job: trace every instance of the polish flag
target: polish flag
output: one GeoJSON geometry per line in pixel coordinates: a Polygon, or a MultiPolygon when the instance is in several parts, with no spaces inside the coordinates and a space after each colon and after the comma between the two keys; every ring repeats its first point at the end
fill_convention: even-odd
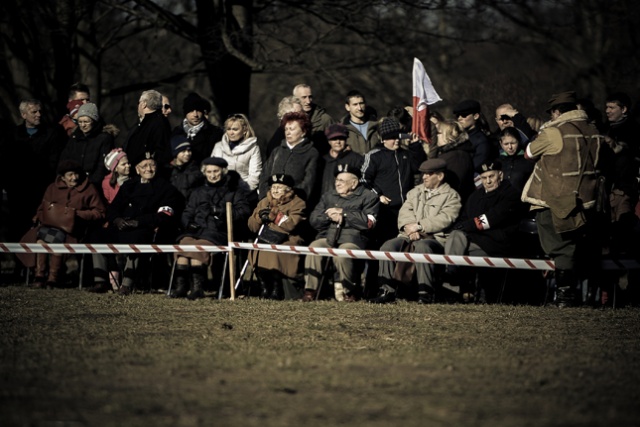
{"type": "Polygon", "coordinates": [[[426,72],[422,63],[419,59],[414,58],[413,71],[413,111],[412,132],[418,134],[420,139],[432,143],[430,132],[430,123],[428,111],[428,106],[442,100],[437,93],[429,77],[426,72]]]}

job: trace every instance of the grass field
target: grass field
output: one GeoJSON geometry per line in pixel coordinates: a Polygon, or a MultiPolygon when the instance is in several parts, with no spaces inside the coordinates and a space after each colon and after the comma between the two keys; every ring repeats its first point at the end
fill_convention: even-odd
{"type": "Polygon", "coordinates": [[[159,294],[96,295],[74,290],[35,290],[13,285],[0,288],[0,426],[504,426],[640,426],[640,309],[603,310],[501,305],[422,305],[406,302],[380,306],[363,303],[345,304],[325,301],[314,303],[207,299],[199,301],[171,300],[159,294]]]}

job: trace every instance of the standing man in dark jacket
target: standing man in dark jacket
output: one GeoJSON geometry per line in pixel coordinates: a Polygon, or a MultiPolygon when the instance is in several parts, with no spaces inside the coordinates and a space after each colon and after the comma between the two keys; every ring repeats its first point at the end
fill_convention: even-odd
{"type": "Polygon", "coordinates": [[[320,186],[321,194],[323,194],[334,189],[335,179],[335,172],[337,164],[348,164],[360,170],[363,164],[364,160],[363,156],[351,150],[346,143],[348,135],[348,129],[342,124],[332,124],[324,131],[330,148],[328,153],[323,155],[319,161],[318,170],[318,176],[321,180],[320,186]]]}
{"type": "MultiPolygon", "coordinates": [[[[378,130],[382,143],[366,154],[362,172],[361,182],[378,196],[381,203],[379,217],[381,223],[387,225],[396,224],[400,208],[405,201],[407,192],[414,187],[414,175],[419,172],[420,164],[427,158],[421,143],[418,139],[405,148],[400,146],[400,124],[393,118],[383,118],[378,130]]],[[[377,235],[377,240],[380,244],[396,235],[395,227],[385,226],[377,235]]]]}
{"type": "Polygon", "coordinates": [[[166,175],[167,167],[172,159],[171,152],[170,143],[169,143],[171,132],[169,121],[162,113],[162,95],[155,90],[143,91],[137,107],[139,122],[135,128],[131,130],[124,144],[123,148],[130,159],[143,158],[146,153],[152,153],[159,167],[159,171],[162,175],[166,175]]]}
{"type": "Polygon", "coordinates": [[[21,101],[19,108],[23,123],[15,127],[11,138],[5,143],[1,154],[4,161],[5,174],[8,178],[5,185],[8,200],[10,228],[9,241],[17,241],[30,227],[33,213],[41,202],[41,197],[47,187],[56,178],[56,170],[60,153],[66,136],[60,126],[52,127],[41,122],[42,110],[41,101],[33,99],[21,101]],[[29,173],[25,173],[24,161],[29,161],[29,173]]]}
{"type": "Polygon", "coordinates": [[[185,98],[183,102],[183,110],[184,118],[181,123],[173,129],[172,135],[179,135],[188,138],[191,145],[192,155],[192,161],[199,166],[205,158],[211,157],[213,148],[217,142],[221,140],[224,133],[223,130],[209,122],[206,116],[210,109],[210,105],[208,101],[196,93],[189,93],[185,98]]]}
{"type": "Polygon", "coordinates": [[[324,108],[313,102],[313,95],[311,86],[304,84],[297,84],[293,90],[293,96],[297,97],[301,102],[303,111],[308,115],[312,128],[310,136],[314,146],[319,153],[323,154],[327,152],[327,140],[324,132],[334,121],[332,117],[328,114],[324,108]]]}
{"type": "MultiPolygon", "coordinates": [[[[335,188],[323,194],[319,203],[315,208],[310,216],[310,225],[319,232],[315,241],[311,242],[310,247],[337,247],[341,249],[363,249],[367,247],[370,232],[375,227],[379,206],[379,201],[376,195],[359,185],[360,170],[347,163],[337,165],[335,176],[335,188]]],[[[360,275],[362,271],[363,262],[344,257],[335,257],[333,261],[340,277],[334,284],[336,299],[343,300],[355,301],[361,297],[362,291],[359,282],[360,275]]],[[[312,301],[315,297],[323,275],[322,267],[324,257],[314,256],[306,256],[305,261],[305,293],[302,301],[312,301]]]]}

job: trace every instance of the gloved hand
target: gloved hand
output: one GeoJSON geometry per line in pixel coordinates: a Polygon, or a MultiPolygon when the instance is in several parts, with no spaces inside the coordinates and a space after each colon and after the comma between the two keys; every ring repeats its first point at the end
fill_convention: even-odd
{"type": "Polygon", "coordinates": [[[263,224],[267,224],[272,221],[271,220],[270,217],[271,209],[267,208],[260,210],[258,213],[260,219],[263,224]]]}
{"type": "Polygon", "coordinates": [[[139,222],[138,221],[133,219],[128,219],[130,220],[126,220],[127,229],[128,228],[132,228],[130,229],[136,228],[139,226],[139,222]]]}
{"type": "Polygon", "coordinates": [[[189,223],[186,228],[188,232],[197,232],[200,228],[200,226],[195,223],[189,223]]]}
{"type": "Polygon", "coordinates": [[[127,224],[125,220],[122,218],[115,218],[113,222],[116,227],[119,231],[122,231],[126,229],[127,228],[127,224]]]}

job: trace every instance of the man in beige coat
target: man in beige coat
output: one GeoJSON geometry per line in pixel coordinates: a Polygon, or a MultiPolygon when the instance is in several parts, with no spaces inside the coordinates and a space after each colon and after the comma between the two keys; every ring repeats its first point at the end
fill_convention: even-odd
{"type": "MultiPolygon", "coordinates": [[[[441,159],[431,159],[422,163],[419,169],[422,174],[423,183],[417,186],[408,192],[406,200],[399,211],[398,226],[400,233],[397,237],[384,243],[380,249],[382,251],[396,252],[407,251],[417,253],[444,253],[445,232],[449,229],[458,216],[461,208],[461,200],[459,194],[444,181],[446,166],[446,162],[441,159]]],[[[392,261],[381,261],[379,267],[379,295],[369,302],[382,304],[395,301],[397,289],[403,283],[393,276],[396,264],[392,261]]],[[[415,265],[419,288],[419,303],[425,304],[434,302],[436,294],[434,275],[434,265],[426,263],[416,263],[415,265]]]]}

